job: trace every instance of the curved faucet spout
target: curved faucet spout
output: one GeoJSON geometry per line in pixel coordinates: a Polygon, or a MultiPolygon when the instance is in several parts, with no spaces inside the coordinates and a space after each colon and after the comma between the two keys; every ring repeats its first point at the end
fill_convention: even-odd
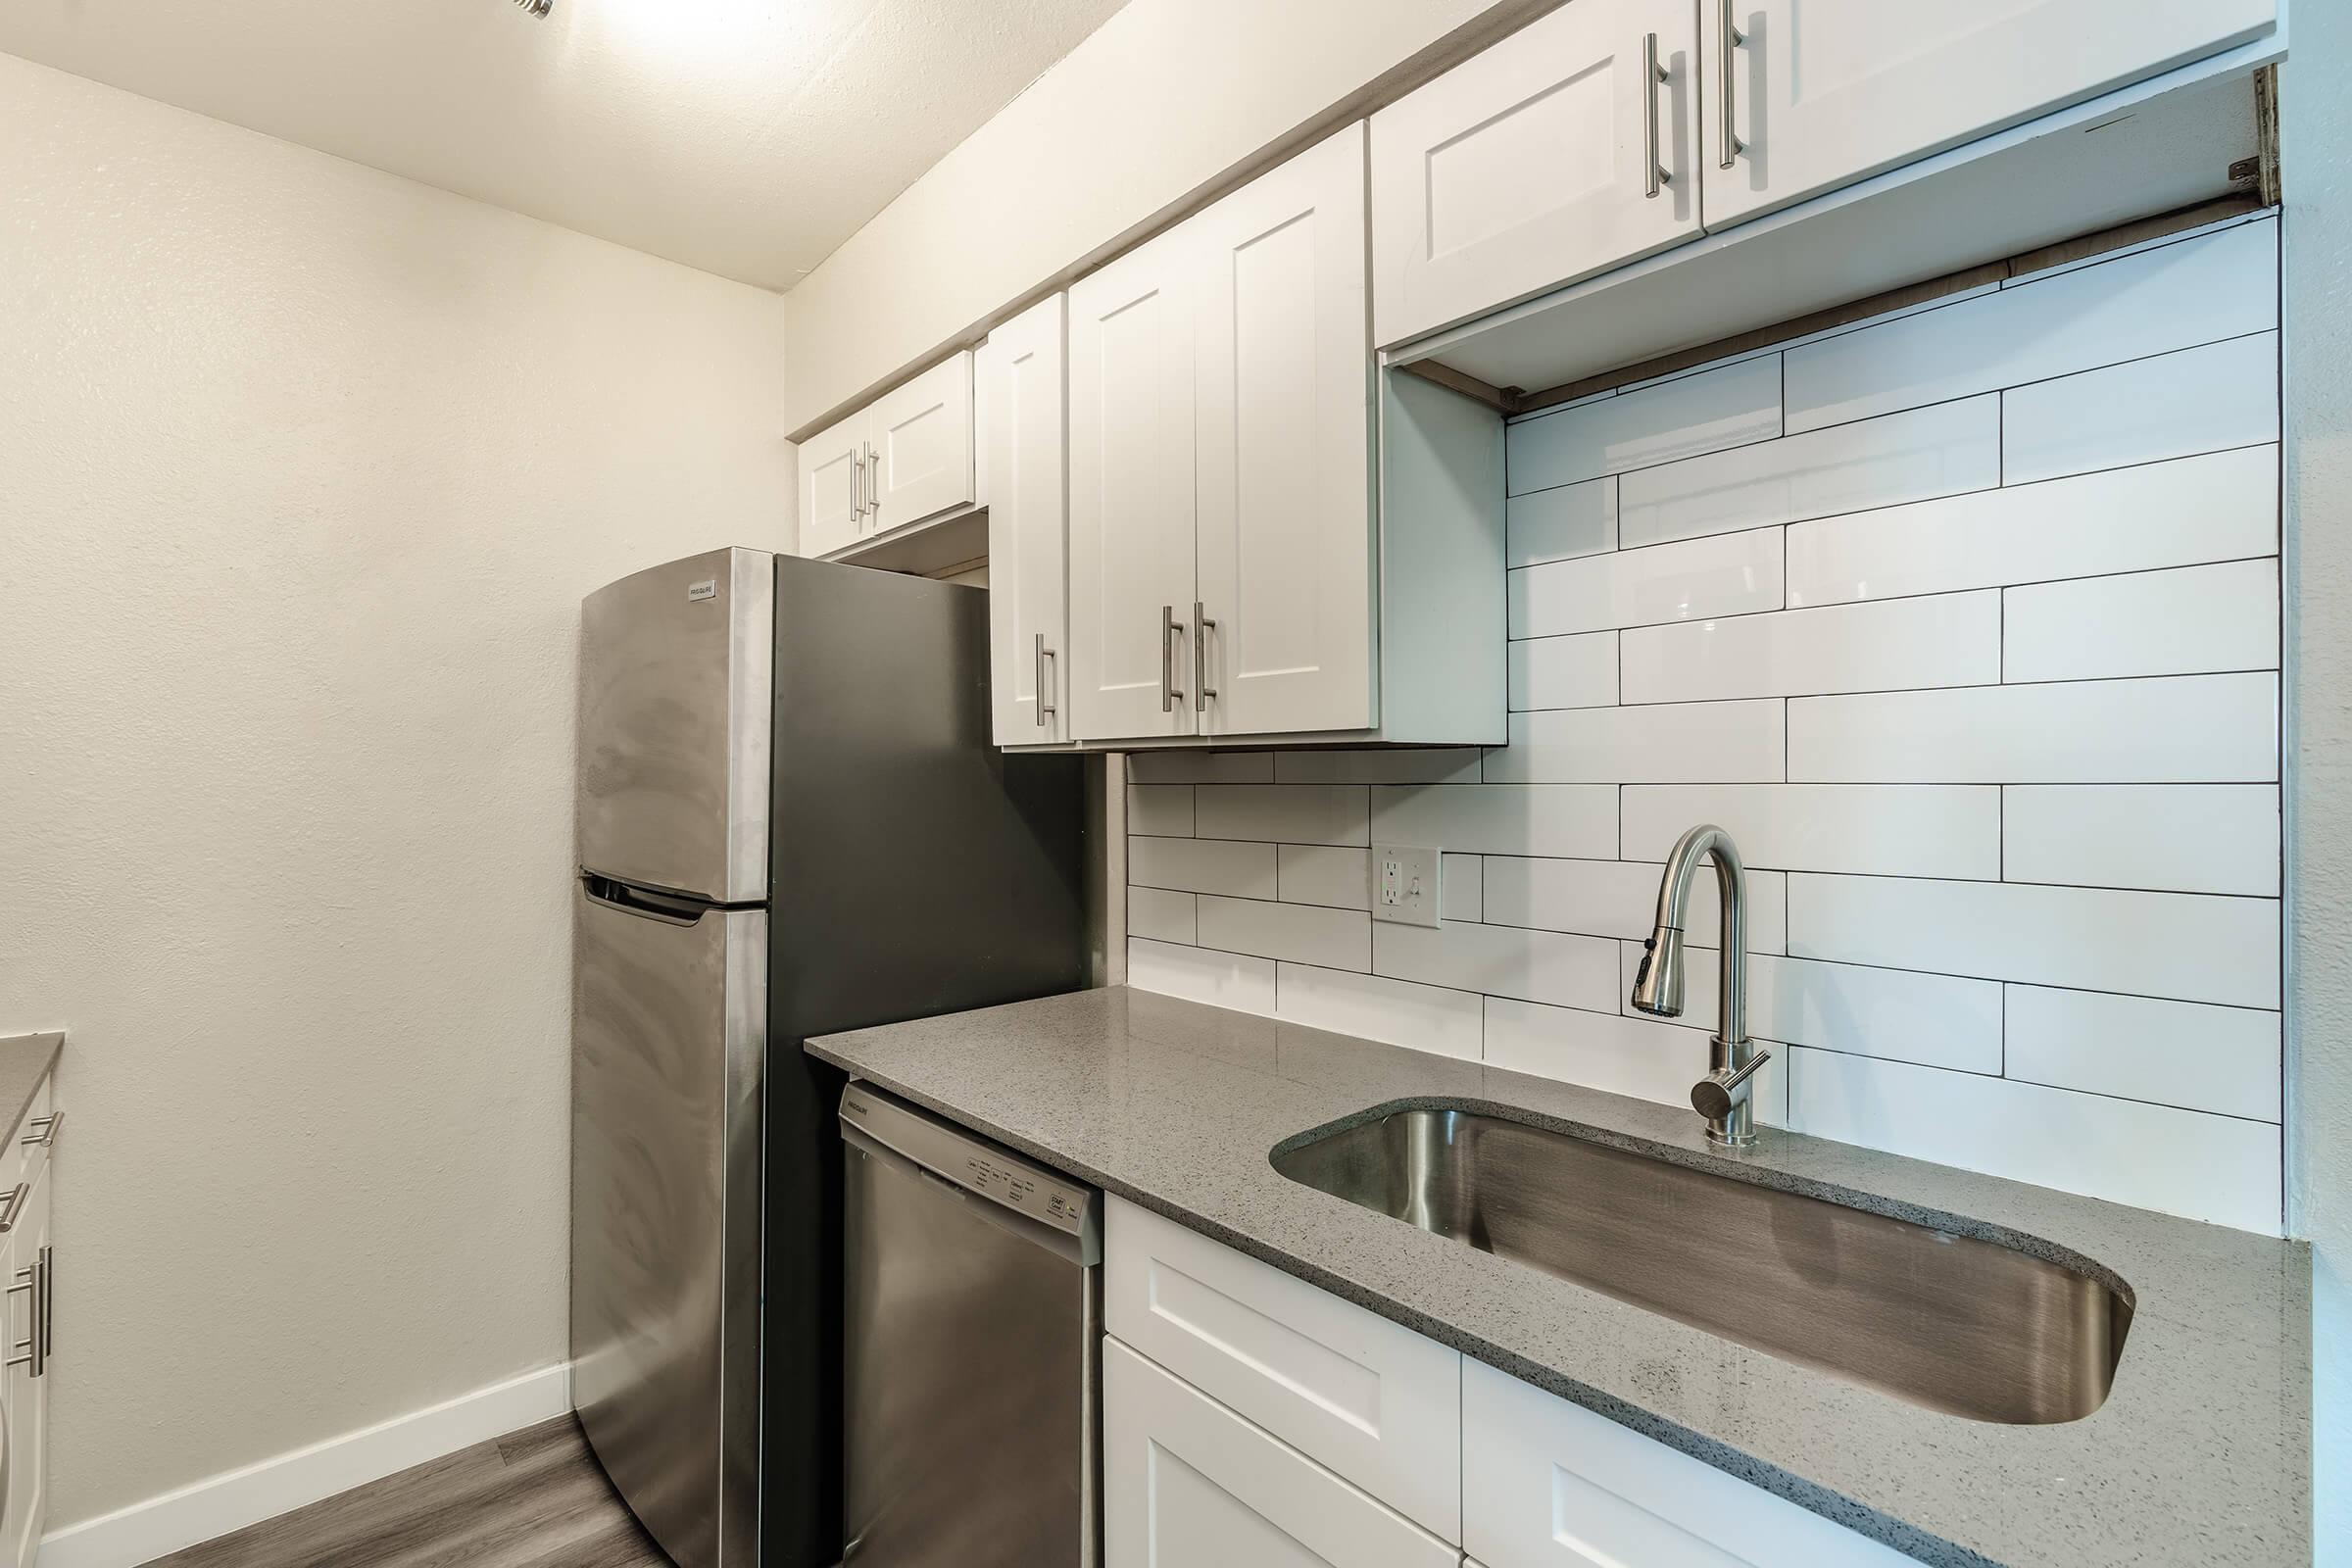
{"type": "Polygon", "coordinates": [[[1709,1140],[1732,1148],[1754,1145],[1751,1079],[1769,1054],[1755,1050],[1745,1026],[1745,881],[1743,864],[1732,836],[1719,826],[1704,823],[1686,832],[1676,843],[1663,871],[1653,930],[1635,979],[1631,1002],[1638,1010],[1659,1016],[1679,1016],[1683,1010],[1687,911],[1692,879],[1701,858],[1713,860],[1720,896],[1719,1024],[1710,1046],[1710,1074],[1692,1089],[1693,1106],[1706,1118],[1709,1140]]]}

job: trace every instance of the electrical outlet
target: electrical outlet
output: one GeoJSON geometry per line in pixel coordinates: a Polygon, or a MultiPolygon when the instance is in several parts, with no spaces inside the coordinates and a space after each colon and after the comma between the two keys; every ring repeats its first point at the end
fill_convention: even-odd
{"type": "Polygon", "coordinates": [[[1377,921],[1434,927],[1440,925],[1440,884],[1442,858],[1439,849],[1374,845],[1371,852],[1371,915],[1377,921]]]}

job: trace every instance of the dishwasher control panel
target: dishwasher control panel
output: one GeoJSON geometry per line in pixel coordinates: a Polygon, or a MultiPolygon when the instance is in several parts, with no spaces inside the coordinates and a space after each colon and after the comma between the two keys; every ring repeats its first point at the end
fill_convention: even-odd
{"type": "Polygon", "coordinates": [[[976,1135],[855,1082],[844,1090],[840,1107],[841,1119],[869,1138],[964,1190],[1071,1235],[1081,1234],[1098,1196],[1091,1189],[1069,1181],[1047,1168],[982,1141],[976,1135]]]}

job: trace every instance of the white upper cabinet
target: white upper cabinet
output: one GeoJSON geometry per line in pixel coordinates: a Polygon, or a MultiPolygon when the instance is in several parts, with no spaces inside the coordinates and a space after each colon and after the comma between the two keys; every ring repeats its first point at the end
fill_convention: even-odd
{"type": "Polygon", "coordinates": [[[971,509],[977,503],[972,353],[962,350],[801,444],[798,455],[801,554],[809,557],[828,557],[925,519],[971,509]]]}
{"type": "Polygon", "coordinates": [[[989,543],[994,728],[999,746],[1036,745],[1068,739],[1066,681],[1068,666],[1065,562],[1066,491],[1066,299],[1057,293],[995,330],[977,354],[981,453],[989,477],[989,543]]]}
{"type": "Polygon", "coordinates": [[[801,554],[810,557],[822,556],[855,543],[863,531],[868,420],[861,411],[802,443],[799,449],[799,518],[801,554]]]}
{"type": "MultiPolygon", "coordinates": [[[[1384,347],[1669,247],[1700,233],[1698,163],[1698,31],[1693,0],[1575,0],[1373,116],[1371,123],[1375,337],[1384,347]]],[[[1862,8],[1875,0],[1843,0],[1835,9],[1862,8]]]]}
{"type": "Polygon", "coordinates": [[[871,407],[868,533],[882,533],[974,502],[972,354],[960,352],[877,400],[871,407]]]}
{"type": "Polygon", "coordinates": [[[1869,0],[1701,0],[1705,222],[1714,229],[1927,156],[2265,34],[2276,26],[2278,0],[1981,0],[1936,6],[1869,0]],[[1728,117],[1735,148],[1725,158],[1724,125],[1728,117]]]}
{"type": "Polygon", "coordinates": [[[1192,220],[1200,274],[1196,300],[1198,414],[1197,593],[1190,690],[1202,734],[1231,735],[1367,728],[1374,720],[1372,572],[1375,515],[1371,486],[1372,377],[1365,311],[1364,128],[1359,122],[1228,197],[1192,220]]]}
{"type": "Polygon", "coordinates": [[[1191,225],[1180,225],[1074,284],[1069,293],[1070,344],[1069,494],[1071,734],[1080,740],[1189,736],[1196,730],[1190,688],[1192,614],[1195,598],[1195,382],[1193,300],[1198,280],[1191,225]]]}

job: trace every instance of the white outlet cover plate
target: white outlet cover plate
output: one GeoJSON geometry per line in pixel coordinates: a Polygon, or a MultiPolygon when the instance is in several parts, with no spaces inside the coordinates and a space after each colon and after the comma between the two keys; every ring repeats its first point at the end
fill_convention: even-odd
{"type": "Polygon", "coordinates": [[[1433,927],[1440,926],[1442,857],[1439,849],[1381,845],[1373,845],[1370,859],[1370,911],[1375,921],[1433,927]]]}

